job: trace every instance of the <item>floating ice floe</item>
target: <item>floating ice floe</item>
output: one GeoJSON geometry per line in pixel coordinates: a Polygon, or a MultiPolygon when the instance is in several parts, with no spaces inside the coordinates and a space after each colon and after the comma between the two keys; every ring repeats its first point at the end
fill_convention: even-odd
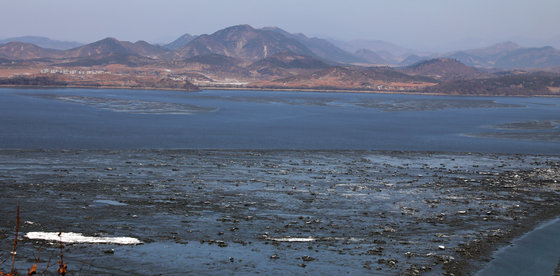
{"type": "Polygon", "coordinates": [[[283,238],[269,238],[269,240],[280,242],[311,242],[316,241],[316,239],[312,237],[303,238],[301,237],[287,237],[283,238]]]}
{"type": "Polygon", "coordinates": [[[364,241],[361,239],[357,239],[353,237],[346,238],[340,237],[314,237],[308,236],[310,237],[291,237],[287,236],[289,237],[277,237],[279,238],[267,237],[266,239],[271,241],[282,242],[305,242],[326,241],[344,241],[357,242],[364,241]]]}
{"type": "Polygon", "coordinates": [[[135,238],[127,237],[90,237],[84,236],[80,233],[67,232],[63,232],[59,238],[59,232],[30,232],[25,235],[28,239],[38,240],[61,241],[64,243],[93,243],[114,244],[129,245],[140,244],[144,243],[139,240],[135,238]]]}
{"type": "Polygon", "coordinates": [[[121,206],[125,206],[129,204],[118,202],[119,201],[109,200],[95,200],[93,201],[94,205],[104,205],[121,206]]]}

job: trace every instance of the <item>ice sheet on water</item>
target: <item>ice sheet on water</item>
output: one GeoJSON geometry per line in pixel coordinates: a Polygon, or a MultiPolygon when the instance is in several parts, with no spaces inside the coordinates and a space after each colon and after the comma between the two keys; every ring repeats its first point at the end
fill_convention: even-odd
{"type": "Polygon", "coordinates": [[[30,232],[25,235],[28,239],[37,240],[57,241],[61,241],[64,243],[87,243],[110,244],[133,245],[138,244],[142,244],[142,242],[136,238],[126,237],[91,237],[85,236],[80,233],[66,232],[62,232],[59,237],[59,232],[30,232]]]}
{"type": "Polygon", "coordinates": [[[287,237],[283,238],[270,238],[270,240],[280,242],[311,242],[316,241],[316,239],[312,237],[303,238],[301,237],[287,237]]]}
{"type": "Polygon", "coordinates": [[[109,200],[94,200],[93,203],[94,206],[104,205],[121,206],[125,206],[129,204],[118,202],[119,201],[109,200]]]}

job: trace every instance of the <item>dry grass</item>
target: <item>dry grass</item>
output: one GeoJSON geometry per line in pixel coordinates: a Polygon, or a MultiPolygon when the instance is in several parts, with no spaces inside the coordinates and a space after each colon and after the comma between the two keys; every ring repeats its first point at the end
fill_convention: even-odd
{"type": "MultiPolygon", "coordinates": [[[[0,271],[0,276],[11,276],[22,275],[17,272],[15,265],[17,245],[19,234],[19,228],[21,220],[20,215],[20,207],[18,202],[17,210],[17,214],[15,234],[14,242],[13,247],[13,251],[11,252],[12,258],[11,271],[7,273],[0,271]]],[[[63,232],[59,232],[60,242],[60,254],[59,267],[57,271],[60,275],[66,275],[67,271],[67,264],[63,260],[63,244],[61,236],[63,232]]],[[[40,256],[41,248],[39,248],[37,258],[35,258],[34,263],[30,269],[29,269],[27,274],[28,276],[37,274],[38,264],[40,260],[40,256]]],[[[50,259],[47,263],[46,268],[42,271],[42,275],[46,273],[50,266],[50,259]]]]}

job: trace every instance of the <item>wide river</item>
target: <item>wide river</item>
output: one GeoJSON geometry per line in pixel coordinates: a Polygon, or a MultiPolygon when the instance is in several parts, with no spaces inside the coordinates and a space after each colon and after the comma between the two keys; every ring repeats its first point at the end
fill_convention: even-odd
{"type": "Polygon", "coordinates": [[[379,150],[525,153],[560,154],[560,98],[522,97],[465,97],[376,94],[247,91],[219,91],[185,92],[133,90],[54,89],[0,89],[0,148],[35,149],[271,149],[356,149],[379,150]]]}

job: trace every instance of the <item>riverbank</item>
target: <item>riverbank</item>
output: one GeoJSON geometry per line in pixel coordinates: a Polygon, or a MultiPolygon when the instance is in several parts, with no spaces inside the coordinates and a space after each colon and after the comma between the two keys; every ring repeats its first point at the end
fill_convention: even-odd
{"type": "Polygon", "coordinates": [[[201,90],[224,90],[245,91],[243,90],[252,91],[270,91],[293,92],[311,92],[334,93],[354,93],[377,94],[411,95],[440,96],[474,97],[542,97],[559,98],[560,95],[556,94],[545,94],[523,95],[505,95],[483,94],[471,94],[465,95],[457,93],[439,93],[433,92],[411,91],[394,91],[372,90],[346,89],[329,89],[289,88],[266,88],[244,87],[199,86],[201,90]]]}
{"type": "Polygon", "coordinates": [[[169,88],[153,87],[145,86],[141,87],[131,86],[105,86],[101,85],[97,86],[96,85],[92,86],[78,85],[0,85],[0,89],[14,88],[17,89],[58,89],[62,88],[75,89],[106,89],[129,90],[143,90],[166,91],[173,91],[194,92],[198,92],[203,91],[198,89],[192,90],[194,89],[169,88]]]}
{"type": "MultiPolygon", "coordinates": [[[[0,201],[1,260],[9,256],[12,244],[16,202],[20,202],[22,220],[21,233],[58,231],[80,233],[89,237],[129,237],[139,239],[144,244],[131,246],[111,244],[66,244],[64,256],[70,270],[77,273],[146,274],[169,273],[272,273],[280,271],[291,274],[314,273],[376,273],[417,275],[425,272],[467,274],[486,266],[493,251],[542,222],[560,214],[560,187],[555,181],[560,175],[560,155],[481,154],[432,152],[327,151],[135,150],[49,150],[45,151],[1,150],[0,155],[0,182],[4,189],[0,201]]],[[[18,246],[17,267],[28,268],[38,247],[44,248],[40,256],[57,255],[59,245],[39,240],[23,239],[18,246]]],[[[7,271],[4,263],[0,271],[7,271]]]]}
{"type": "Polygon", "coordinates": [[[446,96],[451,96],[451,94],[437,93],[430,93],[418,91],[393,91],[371,90],[347,89],[335,89],[337,88],[329,89],[323,89],[303,88],[299,89],[295,88],[270,88],[248,87],[208,86],[198,86],[203,90],[226,90],[245,91],[243,90],[252,91],[270,91],[293,92],[305,92],[340,93],[364,93],[377,94],[416,95],[423,95],[446,96]]]}

